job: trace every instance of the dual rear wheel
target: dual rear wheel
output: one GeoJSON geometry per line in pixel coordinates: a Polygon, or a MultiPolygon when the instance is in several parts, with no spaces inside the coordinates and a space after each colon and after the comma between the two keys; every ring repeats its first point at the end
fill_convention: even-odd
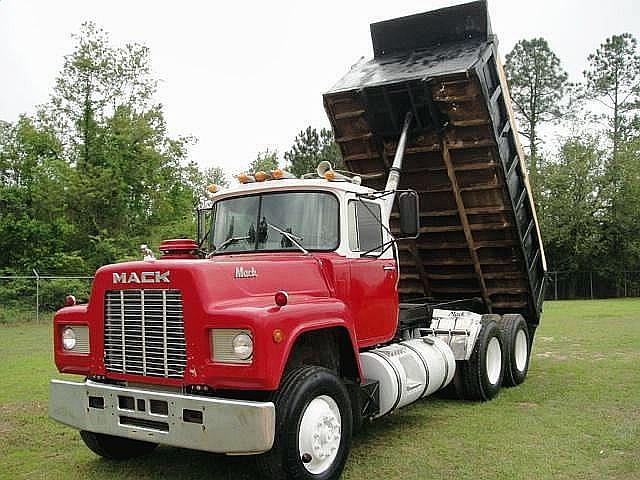
{"type": "Polygon", "coordinates": [[[527,325],[522,315],[516,314],[505,314],[500,319],[499,324],[506,342],[506,367],[504,381],[505,386],[516,386],[524,382],[528,371],[529,363],[531,341],[527,325]]]}
{"type": "Polygon", "coordinates": [[[473,351],[468,361],[458,361],[454,381],[454,387],[458,397],[466,400],[485,401],[490,400],[496,396],[502,386],[513,386],[521,384],[524,380],[528,371],[530,339],[526,323],[521,315],[503,315],[487,314],[482,317],[482,325],[473,351]]]}

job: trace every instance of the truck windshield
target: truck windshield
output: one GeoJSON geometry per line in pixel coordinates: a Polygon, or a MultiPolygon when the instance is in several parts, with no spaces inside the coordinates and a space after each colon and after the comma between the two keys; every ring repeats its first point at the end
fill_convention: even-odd
{"type": "Polygon", "coordinates": [[[337,198],[332,194],[325,192],[293,192],[279,193],[275,192],[256,195],[224,199],[215,203],[213,210],[214,217],[210,239],[213,252],[219,254],[227,252],[277,250],[300,250],[296,242],[306,250],[334,250],[339,244],[339,210],[337,198]]]}

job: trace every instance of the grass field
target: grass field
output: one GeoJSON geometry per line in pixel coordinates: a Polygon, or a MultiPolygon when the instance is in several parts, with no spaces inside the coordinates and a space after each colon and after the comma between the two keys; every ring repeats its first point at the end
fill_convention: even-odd
{"type": "MultiPolygon", "coordinates": [[[[546,302],[542,324],[537,333],[528,379],[521,387],[502,390],[499,396],[489,403],[469,403],[437,399],[427,399],[369,425],[356,437],[344,478],[373,480],[378,478],[419,479],[640,479],[640,299],[546,302]]],[[[118,479],[122,478],[251,479],[257,476],[251,461],[161,446],[149,457],[121,463],[105,461],[94,455],[81,443],[77,432],[48,420],[46,414],[48,379],[57,375],[52,361],[49,325],[20,324],[0,327],[0,478],[118,479]]]]}

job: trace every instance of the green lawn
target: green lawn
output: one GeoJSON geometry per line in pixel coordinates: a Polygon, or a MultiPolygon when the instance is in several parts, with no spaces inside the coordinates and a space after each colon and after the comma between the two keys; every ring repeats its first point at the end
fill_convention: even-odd
{"type": "MultiPolygon", "coordinates": [[[[640,299],[547,302],[541,326],[537,333],[528,380],[520,387],[503,390],[495,400],[485,404],[433,399],[425,400],[369,425],[356,437],[344,478],[373,480],[378,478],[431,479],[623,479],[640,478],[640,299]]],[[[48,420],[46,416],[47,383],[56,373],[51,356],[50,325],[19,324],[0,328],[0,478],[62,478],[66,479],[173,478],[249,479],[257,476],[247,459],[219,456],[173,448],[161,447],[148,457],[121,463],[102,460],[84,447],[75,431],[48,420]]]]}

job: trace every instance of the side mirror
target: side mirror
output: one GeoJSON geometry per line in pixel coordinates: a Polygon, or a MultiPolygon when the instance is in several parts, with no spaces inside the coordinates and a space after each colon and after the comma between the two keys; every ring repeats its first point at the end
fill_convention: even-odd
{"type": "Polygon", "coordinates": [[[400,218],[400,238],[417,238],[419,235],[420,222],[419,213],[419,199],[418,194],[414,191],[408,191],[400,194],[398,198],[398,202],[400,218]]]}

